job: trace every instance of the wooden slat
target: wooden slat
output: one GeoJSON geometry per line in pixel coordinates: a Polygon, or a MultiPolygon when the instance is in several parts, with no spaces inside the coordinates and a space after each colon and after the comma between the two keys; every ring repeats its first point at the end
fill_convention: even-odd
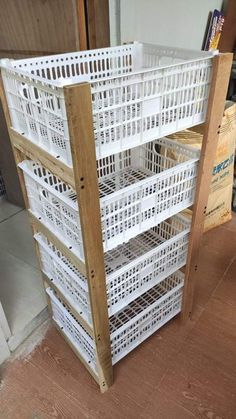
{"type": "Polygon", "coordinates": [[[77,21],[78,34],[79,42],[79,49],[82,50],[86,50],[89,48],[88,45],[87,35],[86,26],[85,7],[85,5],[84,0],[74,0],[75,4],[75,13],[77,21]]]}
{"type": "Polygon", "coordinates": [[[220,38],[218,48],[220,52],[233,52],[235,47],[236,37],[236,1],[234,0],[228,0],[226,6],[226,12],[225,21],[223,26],[223,30],[220,38]]]}
{"type": "Polygon", "coordinates": [[[84,0],[86,3],[87,30],[88,32],[88,45],[89,49],[101,48],[110,46],[110,37],[109,14],[109,0],[84,0]]]}
{"type": "Polygon", "coordinates": [[[85,277],[86,275],[86,271],[84,262],[79,259],[76,255],[69,250],[67,246],[58,239],[55,234],[51,232],[48,228],[29,211],[28,213],[30,220],[31,224],[32,224],[35,231],[40,232],[47,237],[47,239],[53,243],[69,260],[72,264],[76,266],[85,277]]]}
{"type": "Polygon", "coordinates": [[[71,144],[73,164],[77,195],[80,209],[80,215],[83,238],[85,258],[90,297],[95,340],[97,351],[97,361],[101,392],[104,391],[112,384],[113,380],[109,327],[106,291],[106,278],[105,274],[100,212],[99,196],[95,146],[92,115],[91,92],[89,83],[83,83],[81,84],[65,87],[64,90],[71,144]]]}
{"type": "Polygon", "coordinates": [[[56,175],[62,180],[66,183],[69,183],[75,190],[75,184],[74,180],[73,169],[68,166],[51,155],[46,151],[39,147],[35,144],[28,140],[22,135],[17,133],[11,126],[9,130],[10,133],[11,141],[14,147],[21,151],[30,159],[35,160],[39,162],[50,171],[56,175]]]}
{"type": "Polygon", "coordinates": [[[54,320],[53,321],[53,322],[56,328],[66,341],[70,347],[83,364],[85,367],[89,372],[97,383],[99,384],[99,378],[83,357],[80,352],[79,352],[75,346],[72,341],[71,342],[63,331],[64,330],[60,328],[54,320]]]}
{"type": "MultiPolygon", "coordinates": [[[[50,0],[37,1],[33,0],[22,0],[18,1],[12,0],[1,0],[0,29],[0,49],[15,51],[24,51],[27,55],[32,51],[39,52],[42,54],[54,52],[59,53],[78,50],[78,30],[75,18],[75,13],[74,0],[58,0],[54,1],[50,0]]],[[[80,25],[84,23],[81,20],[80,25]]]]}
{"type": "Polygon", "coordinates": [[[185,274],[185,281],[183,301],[182,314],[183,320],[187,320],[191,316],[193,303],[194,286],[197,279],[198,257],[204,225],[204,221],[212,176],[213,165],[218,141],[217,140],[224,110],[226,96],[232,62],[232,54],[220,54],[213,59],[213,72],[206,121],[204,130],[200,161],[199,165],[194,207],[193,206],[192,224],[189,241],[188,255],[187,260],[185,274]]]}
{"type": "Polygon", "coordinates": [[[50,287],[54,290],[55,290],[61,300],[65,301],[73,315],[77,318],[79,322],[87,332],[90,336],[92,338],[94,338],[94,335],[93,330],[89,324],[83,319],[78,311],[74,309],[74,308],[66,297],[66,294],[62,294],[62,293],[57,286],[46,274],[42,273],[44,281],[48,284],[46,285],[50,287]]]}

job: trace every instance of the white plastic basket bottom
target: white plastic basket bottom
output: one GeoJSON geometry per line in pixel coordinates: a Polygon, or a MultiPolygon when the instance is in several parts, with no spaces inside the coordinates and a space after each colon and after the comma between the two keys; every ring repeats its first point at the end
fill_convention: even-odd
{"type": "MultiPolygon", "coordinates": [[[[181,267],[185,265],[187,256],[190,222],[185,218],[181,216],[175,216],[131,240],[126,244],[120,246],[104,255],[105,260],[107,293],[108,312],[110,317],[116,313],[132,301],[181,267]]],[[[51,243],[42,234],[38,233],[34,237],[38,243],[44,272],[47,276],[58,288],[73,308],[91,325],[91,313],[88,289],[86,279],[72,263],[51,243]]]]}
{"type": "MultiPolygon", "coordinates": [[[[180,271],[177,271],[159,284],[134,301],[122,311],[110,319],[110,323],[112,362],[114,364],[120,360],[162,326],[170,320],[181,311],[182,295],[184,276],[180,271]]],[[[52,290],[48,288],[47,292],[50,298],[52,305],[53,318],[70,340],[74,343],[78,350],[84,358],[96,372],[96,364],[95,345],[93,340],[82,327],[78,321],[71,313],[69,309],[64,302],[58,298],[52,290]]]]}
{"type": "Polygon", "coordinates": [[[135,42],[129,45],[44,57],[19,60],[2,60],[1,65],[4,85],[13,126],[18,132],[23,133],[26,137],[69,165],[72,164],[63,86],[86,81],[90,82],[96,152],[98,158],[104,157],[201,123],[205,120],[211,77],[212,60],[213,54],[209,52],[195,51],[152,45],[135,42]]]}
{"type": "Polygon", "coordinates": [[[0,169],[0,199],[4,197],[5,197],[6,193],[5,185],[4,182],[3,177],[0,169]]]}
{"type": "MultiPolygon", "coordinates": [[[[199,155],[199,151],[179,144],[167,139],[160,139],[154,142],[118,154],[98,161],[98,170],[103,242],[105,252],[129,240],[193,204],[199,155]]],[[[23,170],[31,211],[44,223],[76,252],[80,258],[84,259],[81,229],[75,191],[37,163],[27,160],[18,165],[23,170]]]]}

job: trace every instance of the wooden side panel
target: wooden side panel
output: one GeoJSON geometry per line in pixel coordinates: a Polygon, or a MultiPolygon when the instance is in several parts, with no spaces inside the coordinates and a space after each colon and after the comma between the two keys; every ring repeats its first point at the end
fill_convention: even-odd
{"type": "Polygon", "coordinates": [[[71,144],[74,172],[77,195],[79,205],[85,257],[88,283],[89,287],[94,333],[97,350],[97,360],[101,392],[104,391],[113,383],[110,341],[109,326],[106,291],[106,281],[104,263],[99,197],[94,134],[93,129],[91,95],[90,85],[87,83],[70,86],[64,89],[71,144]]]}
{"type": "Polygon", "coordinates": [[[199,249],[203,232],[205,214],[207,207],[207,203],[212,175],[213,164],[217,146],[217,140],[224,110],[225,101],[232,62],[232,54],[222,54],[214,57],[213,73],[208,106],[207,116],[204,130],[202,147],[198,175],[195,199],[195,203],[193,209],[192,224],[189,242],[188,254],[185,275],[185,282],[182,314],[184,321],[191,316],[193,302],[194,286],[198,275],[197,269],[199,249]]]}
{"type": "Polygon", "coordinates": [[[0,53],[2,57],[5,51],[16,53],[20,53],[23,55],[43,55],[63,52],[74,51],[79,48],[79,44],[76,11],[76,4],[74,0],[22,0],[18,1],[12,0],[1,0],[0,29],[0,53]]]}
{"type": "Polygon", "coordinates": [[[236,1],[234,0],[228,0],[226,8],[226,17],[223,28],[219,43],[219,47],[218,47],[220,52],[233,52],[236,45],[236,1]]]}
{"type": "Polygon", "coordinates": [[[109,9],[109,0],[85,0],[86,4],[87,23],[88,41],[88,48],[90,49],[101,48],[110,46],[110,42],[109,9]]]}

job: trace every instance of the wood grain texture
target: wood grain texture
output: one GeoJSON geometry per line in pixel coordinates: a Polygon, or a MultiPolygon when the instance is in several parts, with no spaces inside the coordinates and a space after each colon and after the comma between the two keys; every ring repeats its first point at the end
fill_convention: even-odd
{"type": "Polygon", "coordinates": [[[221,54],[213,58],[213,71],[206,120],[204,130],[202,147],[198,171],[198,175],[195,196],[195,202],[193,208],[192,223],[188,248],[188,253],[185,274],[185,280],[182,313],[182,317],[185,322],[190,316],[191,318],[194,292],[194,286],[197,279],[198,259],[200,245],[203,232],[204,220],[207,207],[207,203],[212,175],[213,166],[217,145],[217,140],[224,110],[225,103],[232,61],[232,54],[221,54]]]}
{"type": "Polygon", "coordinates": [[[56,323],[55,321],[54,324],[56,328],[63,337],[67,343],[76,355],[80,360],[85,367],[89,372],[98,384],[99,384],[99,378],[92,369],[83,357],[71,340],[67,338],[66,334],[63,331],[56,323]]]}
{"type": "Polygon", "coordinates": [[[22,0],[18,1],[12,0],[1,0],[0,31],[0,49],[15,51],[20,52],[24,55],[34,50],[38,56],[38,52],[45,54],[67,52],[76,50],[78,46],[77,36],[78,32],[75,17],[75,6],[73,0],[40,0],[22,0]]]}
{"type": "Polygon", "coordinates": [[[232,221],[204,234],[200,252],[199,267],[199,279],[196,283],[197,292],[196,299],[197,310],[193,310],[194,319],[186,323],[181,322],[179,318],[175,318],[114,366],[114,385],[102,396],[94,379],[87,371],[64,339],[54,327],[50,328],[44,340],[25,358],[11,362],[1,369],[0,414],[1,419],[50,419],[55,418],[126,419],[235,419],[236,405],[236,385],[235,381],[236,361],[236,288],[235,283],[236,261],[232,256],[235,252],[235,239],[231,240],[236,230],[236,214],[232,221]],[[209,293],[207,302],[203,296],[209,280],[209,272],[219,278],[214,288],[209,293]],[[218,276],[222,264],[222,274],[218,276]],[[203,260],[204,269],[200,269],[203,260]]]}
{"type": "Polygon", "coordinates": [[[80,217],[84,248],[85,259],[90,298],[95,340],[97,351],[97,360],[100,382],[100,387],[102,391],[107,389],[113,382],[112,370],[109,325],[106,290],[106,279],[104,261],[100,209],[94,134],[93,128],[91,94],[90,85],[87,83],[64,87],[65,100],[68,120],[72,154],[74,173],[78,203],[80,211],[80,217]]]}
{"type": "Polygon", "coordinates": [[[89,49],[88,45],[87,32],[86,26],[87,26],[85,10],[85,0],[74,0],[75,16],[76,16],[78,32],[79,42],[79,50],[85,50],[89,49]]]}
{"type": "Polygon", "coordinates": [[[86,10],[88,38],[88,45],[89,49],[101,48],[110,46],[110,42],[109,19],[109,0],[85,0],[86,4],[86,10]]]}
{"type": "Polygon", "coordinates": [[[219,45],[218,48],[220,52],[233,52],[236,45],[236,1],[234,0],[228,0],[227,3],[226,8],[226,12],[225,21],[223,26],[223,30],[219,41],[219,45]]]}

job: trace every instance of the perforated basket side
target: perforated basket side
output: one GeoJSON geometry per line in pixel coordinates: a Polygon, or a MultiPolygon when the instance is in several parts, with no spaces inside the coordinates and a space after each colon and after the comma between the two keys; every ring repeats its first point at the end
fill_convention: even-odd
{"type": "Polygon", "coordinates": [[[87,281],[85,277],[80,272],[55,246],[40,233],[38,233],[33,236],[38,243],[43,267],[43,271],[53,282],[71,305],[80,315],[83,318],[91,325],[92,325],[91,311],[87,281]]]}
{"type": "Polygon", "coordinates": [[[156,227],[140,235],[129,241],[126,245],[122,245],[105,254],[105,259],[107,271],[107,287],[108,305],[110,316],[123,308],[136,298],[144,293],[170,275],[185,264],[187,255],[190,224],[185,218],[176,216],[171,218],[168,222],[162,222],[156,227]]]}
{"type": "Polygon", "coordinates": [[[96,361],[96,357],[95,344],[92,338],[88,334],[82,326],[73,315],[65,304],[55,293],[52,289],[48,288],[46,291],[49,296],[51,303],[53,318],[58,325],[63,331],[66,335],[74,344],[85,360],[97,374],[96,361]]]}
{"type": "Polygon", "coordinates": [[[110,319],[111,336],[112,358],[113,365],[117,362],[167,322],[181,311],[182,292],[184,276],[180,271],[176,272],[129,305],[122,311],[110,319]]]}
{"type": "Polygon", "coordinates": [[[63,182],[57,177],[38,163],[28,160],[20,163],[19,166],[23,171],[30,207],[32,213],[66,244],[71,250],[78,254],[81,260],[84,260],[84,254],[82,236],[79,214],[76,199],[76,195],[73,189],[67,184],[63,182]]]}

